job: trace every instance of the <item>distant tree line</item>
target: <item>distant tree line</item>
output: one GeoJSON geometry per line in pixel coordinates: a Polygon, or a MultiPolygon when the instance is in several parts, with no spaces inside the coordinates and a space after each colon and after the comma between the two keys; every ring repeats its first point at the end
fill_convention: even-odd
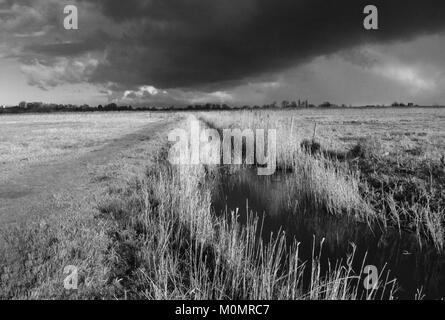
{"type": "Polygon", "coordinates": [[[62,112],[99,112],[122,111],[158,111],[173,110],[177,111],[196,110],[223,110],[246,109],[277,108],[275,109],[304,108],[314,108],[316,105],[309,104],[308,101],[299,101],[298,102],[292,101],[293,102],[284,101],[280,104],[275,103],[267,104],[261,106],[257,105],[252,106],[248,105],[240,106],[230,106],[226,104],[217,104],[213,103],[199,104],[184,106],[142,106],[134,107],[130,105],[118,105],[115,103],[105,104],[107,105],[90,106],[86,104],[82,105],[64,104],[50,104],[39,102],[20,102],[18,106],[6,107],[0,108],[0,113],[39,113],[62,112]]]}
{"type": "Polygon", "coordinates": [[[395,107],[412,107],[419,106],[415,104],[410,102],[411,103],[404,104],[406,103],[400,102],[395,102],[390,106],[395,107]]]}
{"type": "MultiPolygon", "coordinates": [[[[68,112],[96,112],[129,111],[182,111],[195,110],[199,111],[212,110],[226,110],[249,109],[299,109],[322,108],[348,108],[344,104],[340,106],[329,102],[325,102],[317,106],[308,102],[307,100],[289,101],[285,100],[280,103],[274,102],[270,104],[258,105],[230,106],[226,104],[218,104],[212,103],[188,105],[189,106],[142,106],[134,107],[130,105],[118,105],[115,103],[110,103],[105,105],[91,106],[86,104],[82,105],[64,104],[50,104],[39,102],[33,102],[29,103],[22,101],[19,105],[10,107],[0,106],[0,114],[35,113],[68,112]]],[[[394,102],[390,107],[418,107],[418,105],[413,103],[405,103],[394,102]]],[[[383,105],[368,105],[362,107],[366,108],[377,107],[388,107],[383,105]]]]}
{"type": "Polygon", "coordinates": [[[0,108],[0,113],[9,113],[13,114],[22,113],[40,113],[63,112],[96,112],[119,111],[133,111],[140,110],[140,108],[134,108],[131,106],[119,106],[115,103],[111,103],[104,106],[100,105],[96,107],[87,105],[87,104],[82,105],[64,104],[48,104],[40,102],[32,102],[30,103],[22,102],[17,106],[0,108]]]}

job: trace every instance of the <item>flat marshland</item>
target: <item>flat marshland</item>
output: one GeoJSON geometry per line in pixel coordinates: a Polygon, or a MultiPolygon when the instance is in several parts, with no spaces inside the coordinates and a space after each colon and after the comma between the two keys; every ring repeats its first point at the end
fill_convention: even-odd
{"type": "Polygon", "coordinates": [[[116,113],[93,115],[35,115],[0,117],[2,178],[0,188],[3,217],[13,217],[15,210],[27,212],[32,207],[34,214],[20,219],[5,218],[2,224],[0,254],[0,297],[4,299],[18,298],[129,299],[406,299],[439,298],[445,296],[444,218],[445,180],[445,109],[356,109],[277,111],[232,111],[193,113],[203,127],[277,130],[277,169],[274,175],[259,177],[251,166],[173,166],[167,160],[171,144],[166,138],[172,129],[189,127],[189,113],[141,114],[116,113]],[[79,283],[77,290],[65,290],[63,269],[69,265],[78,267],[79,283]],[[47,189],[45,196],[52,200],[44,215],[33,204],[42,187],[47,189]],[[365,271],[369,265],[377,267],[379,280],[370,288],[364,288],[365,271]],[[74,180],[76,188],[64,188],[64,184],[74,180]],[[57,181],[43,179],[52,173],[57,176],[57,181]],[[29,204],[22,209],[16,202],[29,204]],[[41,183],[32,183],[38,177],[41,183]]]}

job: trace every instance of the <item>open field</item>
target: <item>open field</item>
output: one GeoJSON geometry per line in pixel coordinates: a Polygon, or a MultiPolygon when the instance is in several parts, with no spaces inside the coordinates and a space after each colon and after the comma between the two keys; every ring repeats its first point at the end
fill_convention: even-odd
{"type": "Polygon", "coordinates": [[[413,150],[417,147],[423,149],[422,156],[437,158],[444,154],[445,148],[445,110],[440,108],[432,109],[410,108],[392,108],[370,109],[315,109],[292,111],[250,111],[218,112],[204,113],[204,118],[217,119],[218,124],[224,127],[230,125],[239,125],[241,129],[260,125],[280,130],[282,135],[292,132],[292,141],[288,135],[280,140],[280,144],[285,146],[289,143],[297,146],[304,139],[309,139],[313,137],[314,124],[317,124],[316,137],[319,143],[333,149],[346,150],[363,138],[375,137],[381,140],[385,149],[392,152],[413,150]]]}
{"type": "Polygon", "coordinates": [[[83,192],[90,179],[96,173],[97,167],[113,159],[116,155],[142,141],[152,138],[146,134],[147,130],[166,121],[167,117],[159,114],[155,115],[147,113],[131,114],[122,114],[116,113],[107,115],[74,114],[70,115],[36,115],[6,116],[1,118],[0,171],[0,219],[1,223],[25,220],[29,217],[44,214],[48,209],[60,196],[61,191],[72,193],[83,192]]]}
{"type": "Polygon", "coordinates": [[[21,216],[42,199],[42,189],[49,190],[43,194],[52,199],[47,213],[22,219],[13,227],[4,220],[0,235],[0,298],[143,299],[358,299],[437,298],[445,296],[444,243],[444,200],[445,109],[339,110],[201,112],[197,113],[75,115],[31,115],[1,117],[1,180],[2,217],[14,216],[14,209],[27,202],[21,216]],[[258,178],[247,166],[226,167],[201,165],[177,167],[166,161],[170,145],[166,138],[171,129],[189,127],[189,115],[200,120],[203,128],[277,129],[277,171],[273,177],[258,178]],[[68,264],[79,268],[79,289],[74,291],[65,290],[63,270],[68,264]],[[368,290],[363,289],[363,273],[365,265],[377,265],[380,277],[376,286],[368,290]],[[30,186],[31,193],[19,192],[30,186]]]}
{"type": "Polygon", "coordinates": [[[38,164],[70,159],[101,148],[107,144],[127,134],[130,134],[166,117],[158,114],[142,113],[112,113],[110,114],[45,114],[23,115],[10,115],[1,117],[0,136],[0,162],[1,166],[0,181],[4,181],[8,178],[34,165],[38,164]]]}

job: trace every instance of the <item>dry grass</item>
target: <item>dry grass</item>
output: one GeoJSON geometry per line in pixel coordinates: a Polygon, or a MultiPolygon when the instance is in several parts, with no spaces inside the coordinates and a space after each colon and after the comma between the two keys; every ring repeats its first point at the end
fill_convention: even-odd
{"type": "Polygon", "coordinates": [[[307,204],[308,203],[318,211],[323,210],[333,214],[346,214],[354,217],[358,220],[370,223],[374,221],[378,218],[376,214],[371,207],[361,196],[359,190],[359,176],[341,165],[322,156],[314,157],[304,153],[300,153],[294,160],[293,170],[295,178],[294,197],[307,204]]]}
{"type": "MultiPolygon", "coordinates": [[[[352,270],[353,253],[345,265],[339,262],[326,275],[320,272],[320,258],[314,253],[312,261],[303,263],[299,260],[297,244],[287,247],[284,234],[275,235],[266,245],[258,236],[259,220],[251,216],[245,226],[238,222],[236,212],[232,212],[229,217],[217,217],[210,212],[210,191],[208,177],[203,167],[185,167],[177,171],[161,163],[148,172],[147,177],[130,190],[138,190],[139,196],[124,196],[125,201],[131,201],[132,205],[114,205],[112,211],[107,204],[105,211],[110,219],[117,220],[121,227],[115,246],[120,249],[123,244],[135,251],[130,255],[116,254],[122,259],[128,259],[118,263],[129,267],[119,274],[127,298],[170,299],[350,299],[365,298],[361,289],[360,274],[362,270],[352,270]],[[310,279],[305,278],[305,268],[312,268],[310,279]]],[[[392,287],[390,282],[381,282],[378,290],[369,294],[368,298],[378,298],[378,294],[385,286],[392,287]]]]}
{"type": "Polygon", "coordinates": [[[75,114],[4,115],[0,116],[0,181],[5,181],[33,164],[44,163],[61,159],[71,158],[101,147],[106,143],[166,117],[166,115],[146,113],[117,113],[95,114],[81,113],[75,114]]]}
{"type": "MultiPolygon", "coordinates": [[[[125,166],[117,162],[101,173],[105,192],[95,201],[97,210],[73,206],[60,215],[16,229],[5,231],[2,250],[0,254],[0,292],[3,299],[19,298],[130,299],[340,299],[379,298],[385,287],[393,298],[393,283],[383,279],[376,291],[363,293],[360,278],[362,270],[352,270],[353,250],[350,257],[333,265],[326,274],[321,273],[320,255],[314,252],[311,261],[299,261],[298,244],[287,244],[283,233],[276,234],[266,243],[258,236],[259,220],[252,215],[244,225],[238,221],[236,211],[225,217],[217,217],[212,213],[210,192],[211,176],[203,166],[173,168],[165,162],[165,140],[158,142],[158,148],[149,152],[157,155],[155,162],[148,163],[148,171],[141,176],[139,161],[130,171],[128,159],[125,166]],[[70,292],[63,289],[63,267],[69,264],[78,266],[80,273],[79,291],[70,292]],[[309,278],[304,270],[309,270],[309,278]]],[[[320,167],[313,163],[306,179],[323,194],[323,187],[317,183],[324,159],[319,161],[320,167]]],[[[315,195],[332,207],[343,206],[342,200],[335,200],[332,195],[315,195]]],[[[337,178],[334,167],[333,171],[332,182],[337,178]]]]}

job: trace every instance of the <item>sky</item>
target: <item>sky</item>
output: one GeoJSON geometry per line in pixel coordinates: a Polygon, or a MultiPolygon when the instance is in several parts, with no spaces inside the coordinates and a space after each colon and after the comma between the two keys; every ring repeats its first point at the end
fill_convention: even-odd
{"type": "Polygon", "coordinates": [[[129,105],[181,105],[212,102],[234,105],[261,105],[276,101],[306,99],[316,105],[326,101],[348,105],[389,104],[395,101],[411,102],[423,105],[445,104],[445,0],[406,1],[402,0],[245,0],[236,1],[218,0],[61,0],[0,0],[0,104],[17,105],[20,101],[98,105],[112,102],[129,105]],[[378,30],[367,30],[363,27],[364,9],[370,3],[378,8],[378,30]],[[66,5],[75,5],[78,9],[78,30],[66,30],[63,23],[65,16],[63,10],[66,5]]]}

